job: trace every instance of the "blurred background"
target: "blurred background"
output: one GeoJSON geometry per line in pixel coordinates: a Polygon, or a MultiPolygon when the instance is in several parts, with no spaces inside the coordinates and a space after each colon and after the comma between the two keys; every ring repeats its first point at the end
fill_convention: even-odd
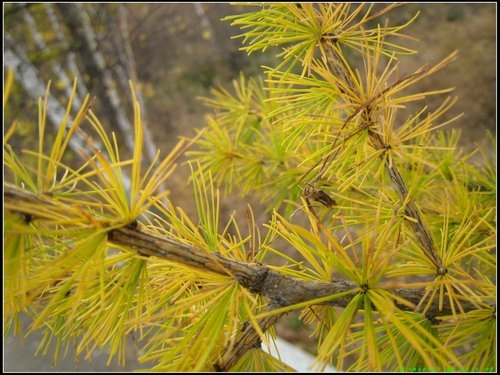
{"type": "MultiPolygon", "coordinates": [[[[175,145],[180,137],[193,137],[205,124],[208,110],[198,98],[210,96],[210,89],[219,85],[231,90],[231,81],[238,78],[241,72],[246,76],[256,76],[262,73],[261,65],[274,65],[279,49],[248,55],[240,51],[241,39],[231,38],[242,32],[221,18],[249,11],[256,8],[222,3],[118,3],[102,4],[4,3],[4,80],[8,69],[14,69],[16,82],[8,104],[4,111],[4,132],[16,119],[19,135],[12,140],[14,147],[25,148],[36,141],[38,116],[37,99],[45,94],[47,83],[51,81],[49,118],[52,136],[64,113],[74,78],[79,79],[75,105],[81,102],[87,93],[96,98],[91,107],[107,130],[115,132],[123,148],[123,157],[129,155],[133,146],[133,113],[129,80],[133,82],[148,133],[145,162],[149,161],[158,148],[163,156],[175,145]]],[[[410,73],[426,63],[435,64],[458,48],[458,60],[442,71],[421,83],[421,90],[455,87],[458,101],[450,115],[465,114],[450,126],[462,129],[461,147],[468,151],[481,147],[489,153],[494,152],[486,132],[496,133],[496,3],[415,4],[411,3],[385,15],[391,25],[406,23],[420,10],[419,18],[403,32],[416,37],[419,41],[409,41],[408,46],[417,50],[420,54],[401,58],[399,72],[410,73]]],[[[77,364],[71,353],[53,368],[51,355],[33,357],[42,335],[34,334],[25,338],[7,336],[4,340],[4,371],[131,371],[141,368],[136,359],[140,350],[133,337],[129,338],[129,360],[124,368],[112,362],[108,367],[106,353],[95,353],[91,361],[80,358],[77,364]]],[[[277,327],[280,336],[308,350],[314,347],[310,334],[296,315],[292,314],[277,327]]],[[[189,213],[194,213],[190,191],[186,186],[189,169],[181,165],[169,185],[171,199],[189,213]]],[[[234,210],[244,217],[246,203],[252,203],[259,222],[265,221],[266,213],[259,214],[259,204],[253,199],[228,196],[222,199],[222,209],[227,218],[234,210]]]]}

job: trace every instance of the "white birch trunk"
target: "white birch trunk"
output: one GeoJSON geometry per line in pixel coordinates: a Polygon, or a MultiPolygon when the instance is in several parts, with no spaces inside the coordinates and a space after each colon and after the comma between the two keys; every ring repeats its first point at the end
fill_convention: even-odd
{"type": "MultiPolygon", "coordinates": [[[[30,30],[32,36],[38,49],[44,51],[48,48],[44,40],[38,31],[37,26],[33,18],[29,12],[25,7],[23,10],[23,16],[30,30]]],[[[64,69],[58,61],[54,61],[50,64],[52,69],[57,78],[62,84],[67,97],[70,98],[72,91],[72,80],[69,79],[64,69]]],[[[75,93],[73,103],[73,108],[76,112],[81,108],[82,104],[82,97],[79,96],[79,94],[75,93]]]]}
{"type": "MultiPolygon", "coordinates": [[[[78,82],[77,91],[81,98],[85,97],[86,93],[89,92],[84,81],[79,68],[76,62],[76,54],[71,51],[67,53],[67,67],[71,74],[75,76],[78,82]]],[[[54,32],[57,40],[61,43],[67,43],[67,39],[59,21],[54,13],[53,4],[49,3],[45,3],[44,6],[47,15],[54,32]]]]}
{"type": "MultiPolygon", "coordinates": [[[[136,85],[139,81],[136,68],[134,54],[130,42],[130,38],[128,24],[128,12],[126,8],[123,4],[120,4],[118,8],[118,21],[122,42],[123,49],[124,53],[123,60],[128,76],[127,83],[129,79],[136,85]]],[[[144,143],[146,154],[150,161],[153,160],[157,152],[157,147],[153,140],[151,133],[147,125],[147,111],[141,91],[138,88],[135,93],[141,109],[142,120],[144,131],[144,143]]]]}
{"type": "MultiPolygon", "coordinates": [[[[16,80],[20,82],[28,95],[37,103],[39,98],[46,96],[46,84],[40,78],[36,69],[29,61],[21,46],[17,45],[15,51],[7,47],[4,50],[4,63],[6,68],[13,69],[15,73],[16,80]]],[[[51,124],[58,130],[63,122],[66,115],[66,109],[48,92],[47,105],[47,116],[51,124]]],[[[85,155],[89,153],[85,140],[81,137],[79,133],[75,133],[70,140],[69,145],[78,155],[85,155]]],[[[123,182],[127,191],[130,191],[131,184],[130,179],[127,175],[123,174],[123,182]]],[[[15,45],[13,40],[7,32],[4,37],[9,41],[11,45],[15,45]]],[[[94,141],[93,148],[102,150],[103,146],[94,141]]],[[[66,124],[71,124],[73,120],[70,115],[66,124]]]]}
{"type": "Polygon", "coordinates": [[[81,3],[73,4],[58,4],[64,15],[71,22],[76,22],[79,29],[79,34],[88,52],[87,58],[91,60],[93,66],[96,70],[100,77],[106,93],[108,103],[113,114],[115,124],[117,125],[123,135],[124,142],[129,151],[133,152],[134,147],[133,128],[123,109],[119,95],[115,87],[114,81],[110,71],[106,66],[103,54],[98,49],[97,38],[91,25],[87,12],[81,3]]]}

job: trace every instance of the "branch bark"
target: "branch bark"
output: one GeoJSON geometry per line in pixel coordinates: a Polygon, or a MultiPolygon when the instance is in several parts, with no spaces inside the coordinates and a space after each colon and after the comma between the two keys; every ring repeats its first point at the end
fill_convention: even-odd
{"type": "MultiPolygon", "coordinates": [[[[198,248],[163,236],[159,236],[142,230],[135,225],[113,229],[108,232],[108,240],[110,244],[116,244],[137,252],[142,255],[155,257],[233,278],[250,291],[268,298],[267,311],[335,295],[336,297],[321,303],[329,306],[346,307],[356,294],[366,293],[366,286],[359,286],[349,280],[313,281],[296,279],[273,270],[265,265],[257,263],[248,263],[228,258],[216,252],[198,248]]],[[[39,219],[43,220],[43,214],[39,218],[33,211],[36,206],[58,210],[63,210],[64,206],[53,201],[53,197],[44,194],[40,196],[20,189],[10,184],[4,184],[4,208],[9,211],[29,216],[31,221],[39,219]]],[[[261,347],[261,336],[252,324],[246,324],[232,346],[225,348],[220,360],[212,366],[217,371],[228,371],[250,350],[261,347]]],[[[426,306],[422,301],[426,295],[425,289],[400,289],[389,289],[394,296],[394,305],[401,310],[421,312],[398,301],[405,300],[416,306],[426,306]]],[[[438,299],[433,299],[424,316],[435,324],[436,317],[454,314],[450,306],[446,304],[440,308],[438,299]]],[[[281,319],[286,313],[280,312],[264,318],[259,321],[260,332],[265,332],[281,319]]],[[[462,301],[462,308],[465,312],[474,310],[479,307],[468,301],[462,301]]]]}
{"type": "MultiPolygon", "coordinates": [[[[234,346],[226,349],[220,361],[214,365],[214,369],[219,372],[229,371],[243,356],[246,353],[250,350],[261,347],[261,342],[259,334],[250,323],[243,327],[241,334],[238,337],[234,346]]],[[[260,329],[265,332],[280,320],[286,314],[282,313],[269,316],[263,319],[259,323],[260,329]]]]}
{"type": "MultiPolygon", "coordinates": [[[[134,227],[123,227],[109,231],[108,240],[112,243],[123,246],[146,256],[152,256],[236,279],[241,285],[250,291],[268,298],[272,305],[283,307],[335,295],[342,295],[321,304],[340,307],[346,307],[356,293],[366,293],[366,287],[360,286],[348,280],[314,281],[296,279],[273,270],[266,265],[255,263],[248,263],[228,258],[217,253],[191,246],[165,237],[161,237],[134,227]]],[[[33,220],[38,219],[33,213],[33,203],[44,205],[52,205],[50,197],[45,196],[41,197],[8,184],[4,184],[4,209],[14,212],[31,215],[33,220]]],[[[389,290],[394,296],[407,301],[414,306],[425,306],[421,303],[426,294],[426,290],[420,289],[393,288],[389,290]]],[[[453,313],[451,306],[446,302],[440,309],[438,299],[434,299],[426,311],[426,316],[436,317],[449,315],[453,313]]],[[[422,312],[405,304],[401,304],[395,298],[394,303],[400,310],[422,312]]],[[[461,306],[465,312],[479,308],[471,302],[463,301],[461,306]]]]}
{"type": "MultiPolygon", "coordinates": [[[[168,238],[156,236],[136,228],[124,227],[110,231],[108,239],[112,242],[129,248],[149,256],[153,256],[219,274],[227,275],[236,279],[243,286],[252,292],[265,296],[275,305],[284,307],[337,294],[347,294],[342,297],[336,298],[323,304],[345,308],[355,294],[365,292],[364,288],[349,280],[333,280],[329,282],[299,280],[275,271],[264,265],[256,263],[247,263],[227,258],[221,255],[174,241],[168,238]]],[[[415,306],[419,305],[425,294],[425,289],[391,289],[394,294],[406,300],[415,306]]],[[[440,310],[437,298],[431,304],[426,314],[435,317],[453,314],[450,305],[445,305],[440,310]]],[[[463,302],[462,306],[467,312],[478,308],[469,302],[463,302]]],[[[397,307],[405,311],[415,311],[415,309],[394,301],[397,307]]]]}

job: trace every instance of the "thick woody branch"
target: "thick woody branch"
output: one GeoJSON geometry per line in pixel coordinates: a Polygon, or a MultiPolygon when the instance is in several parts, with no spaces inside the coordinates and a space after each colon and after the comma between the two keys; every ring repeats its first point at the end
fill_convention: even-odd
{"type": "MultiPolygon", "coordinates": [[[[216,273],[234,278],[244,287],[252,292],[268,298],[271,304],[283,307],[330,296],[337,295],[337,297],[322,303],[330,306],[346,307],[355,294],[367,292],[364,288],[348,280],[314,281],[296,279],[273,270],[262,264],[244,262],[228,258],[216,253],[194,247],[165,237],[161,237],[132,227],[122,227],[110,231],[108,235],[108,241],[136,251],[141,254],[175,262],[199,269],[216,273]]],[[[39,219],[43,220],[45,216],[43,208],[48,210],[64,208],[55,204],[51,197],[44,195],[40,196],[30,193],[8,184],[4,184],[4,200],[5,210],[31,216],[33,220],[39,219]],[[39,208],[40,218],[33,210],[35,203],[39,208]]],[[[406,289],[402,288],[389,290],[397,297],[406,300],[409,304],[400,304],[395,299],[395,305],[402,310],[409,311],[416,311],[411,306],[425,306],[427,301],[423,301],[426,291],[422,289],[406,289]]],[[[446,303],[439,309],[439,299],[435,298],[426,310],[426,314],[435,317],[453,314],[450,304],[446,303]]],[[[475,310],[477,306],[464,300],[461,305],[464,311],[475,310]]]]}
{"type": "MultiPolygon", "coordinates": [[[[237,338],[235,345],[226,349],[220,361],[214,365],[214,369],[219,372],[228,371],[242,358],[245,353],[252,349],[261,348],[261,340],[259,334],[251,324],[247,324],[243,326],[240,334],[237,338]]],[[[260,329],[265,332],[280,320],[285,314],[281,313],[266,317],[259,322],[260,329]]]]}
{"type": "MultiPolygon", "coordinates": [[[[227,275],[236,279],[243,286],[252,292],[267,297],[274,304],[280,306],[288,306],[333,295],[343,294],[343,296],[322,303],[345,308],[355,294],[365,292],[364,288],[357,285],[353,281],[341,280],[333,280],[328,282],[301,280],[296,279],[273,270],[264,265],[255,263],[247,263],[227,258],[219,254],[200,249],[133,228],[124,227],[110,231],[108,238],[112,242],[133,249],[145,255],[153,256],[219,274],[227,275]]],[[[403,298],[415,307],[420,304],[425,294],[425,290],[400,288],[391,290],[395,296],[403,298]]],[[[440,300],[436,299],[431,304],[426,314],[434,317],[452,314],[452,309],[446,303],[441,310],[438,304],[440,300]]],[[[472,304],[464,301],[462,305],[464,311],[470,311],[478,308],[472,304]]],[[[395,302],[396,306],[402,310],[415,312],[414,308],[395,302]]]]}
{"type": "MultiPolygon", "coordinates": [[[[349,280],[312,281],[296,279],[273,270],[263,264],[242,262],[223,256],[218,253],[195,247],[163,236],[159,236],[142,230],[135,225],[113,229],[108,232],[108,241],[112,244],[116,244],[135,251],[142,255],[163,259],[198,269],[232,277],[250,291],[268,298],[268,310],[276,308],[289,306],[330,296],[336,297],[321,303],[339,307],[346,307],[355,294],[366,293],[366,286],[359,286],[349,280]]],[[[42,220],[50,218],[50,211],[64,210],[64,205],[45,194],[37,195],[8,184],[4,184],[4,204],[6,210],[28,217],[32,220],[42,220]]],[[[213,365],[216,371],[229,371],[245,353],[254,348],[260,347],[260,334],[250,323],[249,324],[243,327],[233,346],[226,348],[220,360],[213,365]]],[[[413,289],[390,289],[395,297],[394,304],[403,311],[418,311],[412,306],[424,306],[425,289],[413,289]],[[400,304],[401,299],[410,303],[400,304]]],[[[427,318],[433,321],[435,317],[449,315],[454,313],[448,303],[440,308],[438,299],[434,299],[425,312],[427,318]]],[[[284,316],[283,312],[265,318],[259,321],[260,331],[265,332],[284,316]]],[[[464,300],[461,306],[464,311],[470,311],[478,308],[473,304],[464,300]]]]}

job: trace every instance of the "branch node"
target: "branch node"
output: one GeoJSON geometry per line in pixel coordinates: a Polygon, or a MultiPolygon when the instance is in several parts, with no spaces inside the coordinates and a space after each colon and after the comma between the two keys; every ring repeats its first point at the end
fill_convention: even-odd
{"type": "Polygon", "coordinates": [[[250,279],[246,277],[240,277],[236,276],[237,281],[251,292],[257,294],[261,293],[264,288],[264,285],[268,275],[269,271],[270,270],[266,267],[259,264],[258,263],[255,276],[250,279]]]}
{"type": "Polygon", "coordinates": [[[432,314],[428,313],[426,313],[425,316],[428,321],[432,324],[439,324],[440,322],[437,318],[436,320],[436,316],[432,314]]]}
{"type": "Polygon", "coordinates": [[[448,269],[445,267],[440,267],[437,271],[437,276],[443,276],[448,273],[448,269]]]}
{"type": "Polygon", "coordinates": [[[366,294],[370,288],[369,287],[367,283],[363,284],[359,287],[362,289],[363,294],[366,294]]]}

